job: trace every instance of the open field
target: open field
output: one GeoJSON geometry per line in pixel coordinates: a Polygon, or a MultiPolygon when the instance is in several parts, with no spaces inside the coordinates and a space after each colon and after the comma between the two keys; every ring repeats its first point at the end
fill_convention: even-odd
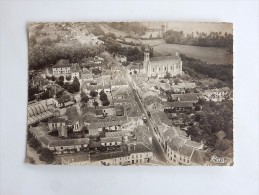
{"type": "Polygon", "coordinates": [[[117,29],[112,28],[110,27],[106,24],[101,24],[99,25],[102,30],[106,33],[113,33],[117,36],[115,37],[124,37],[128,35],[128,34],[124,32],[117,29]]]}
{"type": "Polygon", "coordinates": [[[210,64],[233,64],[233,54],[231,54],[227,52],[227,48],[206,47],[192,46],[187,45],[169,44],[165,43],[165,41],[161,39],[156,39],[158,40],[141,40],[142,44],[148,44],[153,47],[156,56],[164,55],[168,55],[169,53],[173,54],[173,53],[177,52],[187,55],[185,56],[196,58],[206,62],[210,64]]]}

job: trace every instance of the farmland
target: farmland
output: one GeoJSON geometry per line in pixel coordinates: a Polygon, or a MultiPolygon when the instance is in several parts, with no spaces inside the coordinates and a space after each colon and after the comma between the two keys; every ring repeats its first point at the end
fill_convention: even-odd
{"type": "Polygon", "coordinates": [[[165,43],[165,41],[161,39],[158,39],[154,40],[141,40],[142,44],[148,44],[151,46],[153,46],[154,52],[156,56],[164,55],[168,55],[169,53],[174,54],[172,53],[178,52],[186,55],[187,56],[199,59],[206,62],[210,64],[233,64],[233,54],[228,53],[226,48],[207,47],[191,46],[186,45],[170,44],[165,43]]]}

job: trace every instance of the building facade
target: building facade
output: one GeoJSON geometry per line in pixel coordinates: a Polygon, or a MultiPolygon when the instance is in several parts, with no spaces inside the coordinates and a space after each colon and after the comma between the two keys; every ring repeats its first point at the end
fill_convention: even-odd
{"type": "Polygon", "coordinates": [[[178,54],[167,56],[163,56],[150,58],[150,55],[148,50],[145,50],[144,54],[144,58],[143,65],[145,74],[149,77],[163,77],[168,73],[172,74],[171,75],[171,76],[182,75],[182,61],[178,54]]]}

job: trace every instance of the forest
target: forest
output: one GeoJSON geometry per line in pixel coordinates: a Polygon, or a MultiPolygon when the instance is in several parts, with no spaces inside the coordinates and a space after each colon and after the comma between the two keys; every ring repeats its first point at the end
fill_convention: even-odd
{"type": "Polygon", "coordinates": [[[124,32],[128,32],[127,33],[132,31],[133,32],[136,34],[140,35],[144,35],[146,30],[147,30],[147,26],[146,28],[143,24],[136,22],[114,22],[110,23],[107,23],[110,27],[120,30],[124,32]]]}
{"type": "Polygon", "coordinates": [[[229,33],[225,33],[223,34],[220,32],[210,32],[209,34],[202,32],[196,32],[196,34],[193,33],[189,34],[184,34],[183,31],[178,31],[170,30],[165,32],[164,38],[167,43],[175,44],[190,45],[196,46],[213,47],[223,47],[228,48],[228,52],[233,52],[233,35],[229,33]]]}

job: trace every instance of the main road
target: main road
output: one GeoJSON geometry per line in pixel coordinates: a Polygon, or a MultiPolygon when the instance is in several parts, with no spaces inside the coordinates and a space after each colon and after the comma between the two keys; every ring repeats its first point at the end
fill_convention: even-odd
{"type": "Polygon", "coordinates": [[[146,116],[147,120],[146,124],[149,128],[149,132],[150,131],[152,135],[152,139],[153,151],[154,154],[157,159],[157,160],[161,161],[165,163],[167,162],[167,159],[164,151],[157,139],[152,122],[150,120],[148,114],[147,116],[147,112],[142,103],[132,84],[132,82],[124,67],[123,68],[123,73],[128,82],[131,89],[133,91],[134,97],[140,108],[143,114],[146,116]]]}

